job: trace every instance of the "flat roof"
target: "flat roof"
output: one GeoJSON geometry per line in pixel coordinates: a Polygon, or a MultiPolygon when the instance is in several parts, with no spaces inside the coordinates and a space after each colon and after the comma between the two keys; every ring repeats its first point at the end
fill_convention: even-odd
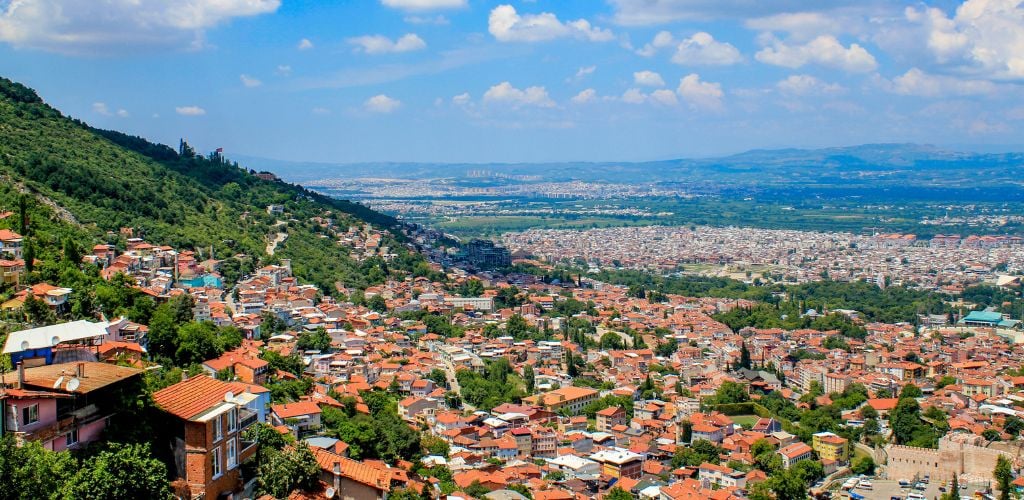
{"type": "Polygon", "coordinates": [[[105,336],[107,332],[108,323],[96,323],[85,320],[71,322],[18,331],[9,334],[4,347],[3,353],[8,354],[34,349],[40,349],[54,346],[60,343],[105,336]]]}
{"type": "Polygon", "coordinates": [[[60,383],[56,390],[79,394],[84,394],[141,374],[144,370],[140,369],[98,362],[70,362],[29,368],[25,368],[25,385],[53,390],[60,378],[60,383]],[[73,390],[68,390],[68,383],[73,379],[79,380],[78,387],[73,390]],[[83,365],[83,376],[77,377],[77,369],[79,364],[83,365]]]}

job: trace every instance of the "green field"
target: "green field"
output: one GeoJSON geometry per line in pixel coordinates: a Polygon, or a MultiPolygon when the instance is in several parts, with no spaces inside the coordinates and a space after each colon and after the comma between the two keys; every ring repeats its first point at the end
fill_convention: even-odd
{"type": "Polygon", "coordinates": [[[747,429],[749,429],[761,418],[756,415],[736,415],[729,417],[737,424],[742,426],[747,429]]]}

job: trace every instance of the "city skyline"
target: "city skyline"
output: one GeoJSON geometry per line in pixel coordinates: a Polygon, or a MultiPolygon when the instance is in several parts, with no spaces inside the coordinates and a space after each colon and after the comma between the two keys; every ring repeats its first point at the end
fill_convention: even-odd
{"type": "Polygon", "coordinates": [[[911,142],[980,148],[1013,148],[1024,120],[1020,84],[1024,71],[1024,9],[1011,0],[969,0],[965,2],[818,2],[707,2],[678,0],[585,2],[438,0],[371,0],[329,5],[262,0],[109,2],[89,10],[54,0],[0,1],[0,71],[39,90],[47,101],[94,126],[122,130],[173,145],[182,136],[204,151],[223,146],[229,154],[321,162],[400,161],[458,162],[603,160],[628,161],[727,154],[755,148],[835,146],[876,142],[911,142]]]}

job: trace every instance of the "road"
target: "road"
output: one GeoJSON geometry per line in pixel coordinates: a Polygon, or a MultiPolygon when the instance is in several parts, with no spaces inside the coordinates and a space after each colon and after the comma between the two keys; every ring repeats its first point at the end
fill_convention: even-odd
{"type": "Polygon", "coordinates": [[[276,248],[279,244],[284,242],[288,238],[288,233],[278,232],[270,243],[267,244],[266,251],[268,255],[274,255],[276,248]]]}
{"type": "MultiPolygon", "coordinates": [[[[915,491],[909,488],[901,488],[896,480],[872,480],[873,486],[872,490],[864,490],[856,487],[852,491],[864,496],[865,499],[871,500],[875,499],[888,500],[894,497],[905,498],[909,494],[915,491]]],[[[937,499],[943,494],[939,489],[940,481],[932,481],[923,492],[917,491],[928,500],[937,499]]],[[[972,497],[975,491],[982,490],[985,486],[975,484],[971,484],[964,488],[960,489],[959,496],[965,496],[972,497]]]]}

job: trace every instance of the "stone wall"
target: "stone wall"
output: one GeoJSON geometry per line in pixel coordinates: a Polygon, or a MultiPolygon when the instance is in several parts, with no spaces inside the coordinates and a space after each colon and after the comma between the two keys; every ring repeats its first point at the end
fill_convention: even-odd
{"type": "Polygon", "coordinates": [[[937,449],[919,448],[889,444],[885,449],[887,460],[886,464],[888,479],[911,479],[916,476],[921,477],[928,475],[934,480],[946,481],[951,479],[953,475],[964,476],[963,479],[971,481],[988,481],[993,479],[992,473],[999,455],[1004,455],[1012,460],[1016,456],[1005,451],[979,446],[984,440],[975,440],[968,436],[953,435],[941,438],[937,449]]]}

